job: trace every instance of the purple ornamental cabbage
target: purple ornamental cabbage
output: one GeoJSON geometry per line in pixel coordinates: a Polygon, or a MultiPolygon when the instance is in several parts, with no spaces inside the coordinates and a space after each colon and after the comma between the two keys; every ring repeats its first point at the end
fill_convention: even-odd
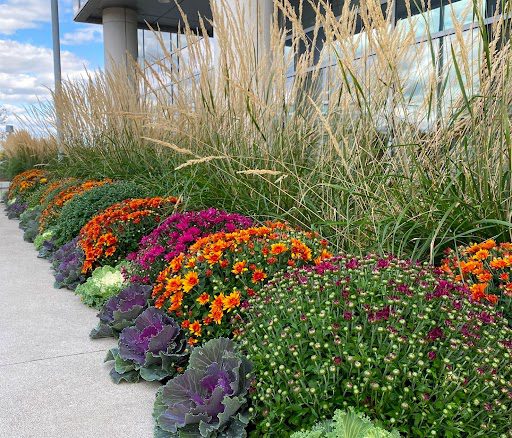
{"type": "Polygon", "coordinates": [[[40,258],[47,259],[51,261],[53,255],[58,249],[59,248],[55,245],[55,241],[52,237],[48,240],[44,240],[38,253],[38,257],[40,258]]]}
{"type": "Polygon", "coordinates": [[[18,219],[21,215],[28,207],[28,203],[21,200],[16,200],[12,203],[7,203],[6,207],[5,208],[7,215],[8,219],[18,219]]]}
{"type": "MultiPolygon", "coordinates": [[[[65,244],[55,251],[51,258],[52,266],[54,270],[55,284],[53,285],[57,288],[61,288],[65,287],[71,290],[75,290],[77,286],[85,281],[86,277],[82,273],[82,268],[85,257],[84,253],[78,244],[78,236],[76,238],[65,244]]],[[[45,244],[49,245],[52,243],[47,241],[45,244]]]]}
{"type": "Polygon", "coordinates": [[[110,374],[114,383],[119,383],[124,380],[128,382],[137,382],[141,378],[147,381],[160,381],[176,374],[177,370],[185,364],[188,356],[186,339],[184,334],[176,322],[161,310],[151,307],[140,314],[135,321],[135,325],[124,329],[119,336],[118,347],[110,350],[104,362],[114,360],[114,366],[110,374]]]}
{"type": "Polygon", "coordinates": [[[250,385],[252,366],[248,359],[239,353],[234,342],[226,338],[219,338],[208,341],[201,347],[197,347],[192,351],[187,369],[183,374],[175,377],[157,392],[153,415],[155,422],[155,437],[163,438],[187,436],[208,437],[247,437],[245,429],[249,421],[247,393],[250,385]]]}
{"type": "Polygon", "coordinates": [[[132,282],[138,282],[149,284],[156,279],[159,272],[164,269],[167,263],[182,252],[186,252],[189,246],[199,239],[209,234],[221,231],[230,232],[252,226],[253,220],[243,215],[225,212],[212,208],[202,211],[190,211],[182,213],[176,213],[166,219],[152,232],[141,239],[137,252],[129,254],[127,259],[132,262],[130,270],[132,282]]]}
{"type": "Polygon", "coordinates": [[[133,284],[125,288],[117,295],[110,298],[105,304],[97,316],[100,320],[97,327],[91,331],[90,336],[92,339],[96,339],[108,337],[118,337],[123,329],[134,324],[134,320],[147,308],[147,303],[151,294],[152,288],[148,285],[133,284]]]}

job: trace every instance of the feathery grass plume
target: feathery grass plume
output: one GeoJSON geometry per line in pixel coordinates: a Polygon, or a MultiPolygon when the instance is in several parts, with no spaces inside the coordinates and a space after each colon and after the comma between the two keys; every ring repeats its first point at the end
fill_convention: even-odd
{"type": "Polygon", "coordinates": [[[327,1],[275,1],[269,37],[255,44],[256,23],[244,25],[244,3],[219,0],[212,3],[213,20],[203,20],[192,30],[184,16],[181,41],[186,41],[186,48],[160,38],[162,57],[138,66],[131,81],[123,80],[121,73],[91,75],[84,81],[65,84],[57,106],[62,114],[66,158],[58,169],[62,174],[92,177],[128,177],[151,187],[156,194],[185,193],[193,208],[216,207],[265,218],[284,218],[296,225],[317,229],[340,249],[359,254],[368,251],[391,252],[406,257],[438,259],[445,247],[489,237],[510,241],[512,208],[510,109],[512,98],[510,23],[502,18],[510,13],[510,3],[498,2],[494,19],[485,18],[482,0],[469,4],[454,2],[442,6],[446,27],[442,38],[433,34],[435,11],[420,16],[418,3],[406,1],[403,13],[397,15],[390,5],[375,0],[331,6],[327,1]],[[227,158],[184,166],[188,154],[194,161],[213,156],[227,158]],[[253,178],[246,170],[264,168],[274,173],[253,178]],[[303,23],[306,16],[314,17],[309,28],[303,23]],[[287,174],[286,180],[275,180],[277,174],[287,174]],[[215,38],[209,37],[213,25],[215,38]]]}

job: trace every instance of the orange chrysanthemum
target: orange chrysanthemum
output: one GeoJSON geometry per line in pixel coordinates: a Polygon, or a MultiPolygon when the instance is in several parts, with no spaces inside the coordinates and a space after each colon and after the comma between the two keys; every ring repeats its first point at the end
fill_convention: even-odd
{"type": "Polygon", "coordinates": [[[287,251],[288,251],[288,247],[286,244],[282,243],[277,243],[271,245],[270,253],[273,255],[279,255],[287,251]]]}
{"type": "Polygon", "coordinates": [[[210,326],[207,332],[209,336],[217,335],[222,336],[232,334],[231,323],[242,318],[238,311],[243,304],[244,297],[254,296],[256,292],[247,286],[252,282],[254,289],[261,287],[270,276],[279,269],[285,268],[290,262],[299,266],[309,263],[318,263],[325,258],[331,258],[331,254],[315,233],[304,233],[292,229],[281,223],[270,223],[265,226],[249,228],[228,233],[220,232],[209,235],[196,241],[187,252],[171,262],[158,276],[152,295],[156,303],[174,313],[172,318],[183,318],[201,320],[204,335],[206,326],[210,326]],[[181,276],[184,281],[191,272],[197,273],[197,283],[189,292],[185,293],[179,307],[174,304],[172,297],[176,293],[169,289],[172,279],[181,276]],[[230,290],[227,294],[216,292],[214,296],[211,291],[230,290]],[[288,253],[287,257],[278,257],[284,253],[288,253]]]}
{"type": "Polygon", "coordinates": [[[36,169],[30,169],[19,174],[14,177],[11,182],[8,189],[7,194],[7,199],[12,199],[19,195],[23,195],[23,193],[40,185],[41,184],[46,184],[49,176],[48,172],[42,170],[36,169]]]}
{"type": "Polygon", "coordinates": [[[488,286],[486,283],[476,283],[478,284],[473,284],[470,288],[471,293],[472,297],[475,301],[479,301],[486,296],[485,292],[488,286]]]}
{"type": "Polygon", "coordinates": [[[479,249],[475,254],[474,258],[475,257],[478,260],[484,260],[488,258],[489,256],[489,251],[486,249],[479,249]]]}
{"type": "Polygon", "coordinates": [[[223,303],[223,309],[229,312],[230,311],[240,306],[240,292],[236,291],[234,291],[229,295],[224,298],[223,303]]]}
{"type": "Polygon", "coordinates": [[[233,265],[233,269],[231,271],[233,274],[238,275],[239,275],[248,270],[246,266],[247,265],[247,261],[245,260],[237,262],[233,265]]]}
{"type": "MultiPolygon", "coordinates": [[[[141,236],[153,228],[154,224],[170,213],[178,201],[178,198],[159,198],[129,199],[113,205],[94,217],[80,230],[79,243],[85,254],[85,262],[82,268],[82,273],[88,273],[100,259],[114,256],[118,248],[117,244],[120,239],[116,234],[123,234],[129,224],[138,224],[138,228],[131,228],[131,236],[137,230],[141,236]],[[140,223],[144,218],[148,218],[141,227],[140,223]]],[[[122,242],[126,245],[126,240],[122,242]]]]}
{"type": "Polygon", "coordinates": [[[203,305],[207,304],[210,300],[210,295],[207,293],[203,293],[198,297],[196,301],[201,305],[203,305]]]}
{"type": "Polygon", "coordinates": [[[510,265],[509,264],[505,259],[501,258],[496,258],[492,260],[491,259],[490,266],[494,269],[501,269],[505,268],[510,265]]]}
{"type": "Polygon", "coordinates": [[[199,283],[198,274],[198,273],[194,271],[190,271],[192,272],[187,273],[184,278],[183,281],[183,290],[188,293],[189,292],[199,283]]]}
{"type": "Polygon", "coordinates": [[[252,277],[251,279],[253,283],[258,283],[264,280],[267,276],[263,270],[261,269],[256,269],[253,273],[252,277]]]}
{"type": "Polygon", "coordinates": [[[194,322],[190,324],[188,328],[192,335],[199,337],[201,336],[202,329],[202,325],[201,324],[199,321],[195,320],[194,322]]]}

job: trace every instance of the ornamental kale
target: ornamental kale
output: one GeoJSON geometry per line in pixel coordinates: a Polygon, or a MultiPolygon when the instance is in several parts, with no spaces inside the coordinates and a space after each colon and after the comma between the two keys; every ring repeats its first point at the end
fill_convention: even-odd
{"type": "Polygon", "coordinates": [[[15,198],[13,202],[8,202],[5,209],[7,214],[8,219],[18,219],[23,212],[27,209],[28,205],[25,201],[16,199],[15,198]]]}
{"type": "Polygon", "coordinates": [[[311,430],[296,432],[290,438],[400,438],[399,432],[395,431],[389,432],[373,424],[368,417],[361,413],[356,413],[352,407],[346,412],[336,410],[333,419],[329,421],[324,421],[317,424],[311,430]]]}
{"type": "Polygon", "coordinates": [[[24,230],[25,231],[35,219],[37,221],[41,213],[41,207],[37,206],[38,207],[27,208],[20,216],[20,220],[19,225],[20,229],[24,230]]]}
{"type": "Polygon", "coordinates": [[[51,241],[53,236],[54,236],[54,231],[53,229],[49,229],[39,234],[35,237],[34,241],[34,246],[37,251],[41,250],[45,241],[51,241]]]}
{"type": "Polygon", "coordinates": [[[39,233],[38,223],[38,219],[34,219],[29,222],[25,224],[23,229],[24,229],[23,239],[28,242],[34,242],[39,233]]]}
{"type": "Polygon", "coordinates": [[[244,356],[239,353],[234,342],[226,338],[218,338],[209,341],[192,351],[188,367],[184,374],[175,377],[157,392],[153,416],[155,420],[155,437],[160,438],[193,436],[198,437],[243,437],[247,435],[245,429],[249,421],[249,416],[247,395],[250,384],[252,365],[244,356]]]}
{"type": "Polygon", "coordinates": [[[250,227],[253,223],[252,219],[238,214],[229,213],[211,208],[198,212],[192,211],[174,214],[165,220],[152,232],[141,239],[138,250],[128,255],[127,259],[133,263],[129,269],[132,276],[131,281],[149,284],[155,280],[159,272],[165,268],[166,264],[181,253],[186,252],[189,246],[197,240],[210,234],[222,231],[229,232],[250,227]]]}
{"type": "Polygon", "coordinates": [[[121,381],[136,382],[141,378],[147,381],[159,381],[175,375],[186,362],[188,356],[186,340],[184,334],[176,322],[162,311],[151,306],[138,316],[134,326],[125,328],[120,335],[117,348],[110,349],[105,361],[115,360],[114,366],[110,374],[115,383],[120,383],[121,381]]]}
{"type": "Polygon", "coordinates": [[[82,302],[87,305],[94,308],[99,309],[105,304],[108,299],[120,292],[125,285],[125,279],[121,272],[123,265],[120,264],[115,267],[107,266],[96,268],[93,272],[90,278],[87,279],[85,283],[78,285],[74,292],[81,297],[82,302]]]}
{"type": "Polygon", "coordinates": [[[29,242],[33,242],[39,232],[39,224],[38,220],[41,213],[41,207],[33,207],[35,208],[30,208],[21,214],[20,219],[19,227],[24,231],[24,240],[29,242]]]}
{"type": "Polygon", "coordinates": [[[106,337],[118,337],[119,333],[125,328],[134,324],[134,320],[142,313],[147,306],[148,300],[151,294],[151,286],[147,285],[133,284],[123,289],[119,294],[114,296],[107,301],[98,315],[100,321],[97,327],[91,331],[90,336],[93,340],[106,337]]]}
{"type": "Polygon", "coordinates": [[[58,248],[55,244],[54,241],[53,237],[49,239],[44,239],[38,253],[38,257],[41,258],[51,260],[52,257],[55,252],[58,248]]]}
{"type": "Polygon", "coordinates": [[[60,247],[53,255],[51,260],[54,271],[55,281],[55,288],[61,288],[65,287],[71,290],[75,290],[77,286],[85,281],[86,276],[81,273],[82,266],[85,258],[83,250],[77,245],[78,237],[60,247]]]}

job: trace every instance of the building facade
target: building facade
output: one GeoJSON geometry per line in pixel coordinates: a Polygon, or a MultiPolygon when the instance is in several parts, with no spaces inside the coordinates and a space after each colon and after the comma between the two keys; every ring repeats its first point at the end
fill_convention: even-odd
{"type": "MultiPolygon", "coordinates": [[[[443,109],[459,90],[455,68],[450,65],[455,42],[464,38],[469,70],[474,70],[474,81],[464,85],[470,89],[478,86],[477,74],[482,58],[481,24],[487,26],[488,32],[492,34],[492,23],[499,19],[503,0],[445,0],[381,0],[381,8],[391,26],[398,31],[414,30],[414,37],[409,48],[408,62],[404,62],[402,68],[410,73],[413,79],[406,89],[409,101],[407,111],[413,111],[421,105],[428,88],[426,75],[437,75],[439,90],[435,90],[436,98],[436,117],[440,116],[443,109]],[[475,3],[479,9],[478,18],[474,12],[475,3]]],[[[163,56],[161,46],[151,29],[161,29],[164,43],[170,54],[180,52],[180,59],[185,59],[190,42],[179,33],[183,27],[182,12],[186,14],[188,23],[191,29],[199,28],[201,16],[209,37],[215,39],[214,29],[210,26],[213,15],[209,0],[75,0],[76,22],[103,23],[106,70],[117,64],[127,63],[127,55],[148,66],[163,56]]],[[[285,44],[285,56],[292,60],[287,71],[287,80],[292,84],[295,74],[294,60],[300,57],[301,47],[293,44],[292,24],[275,13],[274,3],[282,0],[212,0],[216,6],[231,9],[235,16],[242,20],[241,26],[251,37],[257,57],[266,57],[270,50],[272,22],[277,16],[280,27],[289,29],[285,44]]],[[[320,70],[321,89],[326,96],[338,87],[339,76],[332,74],[337,68],[337,60],[334,47],[324,48],[322,30],[316,23],[317,12],[308,0],[288,0],[292,7],[300,14],[301,26],[310,42],[308,51],[313,45],[315,68],[320,70]]],[[[357,42],[354,63],[363,71],[369,67],[375,54],[369,48],[361,16],[356,17],[354,38],[357,42]]],[[[327,0],[335,16],[341,16],[345,1],[350,1],[350,6],[358,10],[360,0],[327,0]]]]}

